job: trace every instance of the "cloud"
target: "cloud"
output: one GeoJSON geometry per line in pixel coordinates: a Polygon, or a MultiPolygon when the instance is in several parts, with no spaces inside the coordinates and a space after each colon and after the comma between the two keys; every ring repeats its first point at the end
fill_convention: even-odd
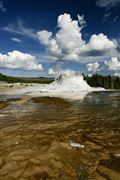
{"type": "Polygon", "coordinates": [[[16,26],[11,24],[8,25],[2,28],[2,30],[27,37],[39,42],[40,43],[44,46],[45,46],[45,50],[46,54],[43,58],[45,57],[46,59],[54,61],[78,61],[82,63],[88,62],[92,61],[89,59],[96,57],[97,60],[105,58],[105,56],[118,56],[117,47],[117,41],[113,39],[110,40],[107,36],[102,33],[98,34],[93,34],[90,38],[88,42],[87,42],[83,39],[83,35],[81,30],[86,26],[86,22],[84,18],[84,15],[80,16],[81,15],[76,16],[79,18],[76,20],[72,20],[72,19],[70,15],[65,13],[59,16],[58,15],[57,26],[57,32],[55,33],[50,32],[46,30],[44,30],[36,32],[32,29],[24,27],[23,22],[18,18],[16,26]]]}
{"type": "Polygon", "coordinates": [[[113,74],[113,76],[120,77],[120,73],[117,73],[117,72],[113,74]]]}
{"type": "Polygon", "coordinates": [[[112,7],[116,6],[120,4],[120,0],[97,0],[96,3],[97,6],[102,7],[112,7]]]}
{"type": "Polygon", "coordinates": [[[52,68],[49,68],[48,73],[50,75],[56,75],[56,71],[52,68]]]}
{"type": "Polygon", "coordinates": [[[81,27],[81,28],[86,26],[86,22],[84,18],[84,15],[80,16],[79,14],[77,15],[79,24],[81,27]]]}
{"type": "Polygon", "coordinates": [[[0,1],[0,11],[2,12],[6,12],[6,8],[4,6],[2,1],[0,1]]]}
{"type": "Polygon", "coordinates": [[[20,43],[22,42],[20,39],[13,37],[10,39],[15,42],[20,43]]]}
{"type": "Polygon", "coordinates": [[[8,54],[7,55],[3,54],[0,54],[0,58],[1,62],[0,61],[1,67],[6,68],[14,69],[29,70],[43,70],[43,69],[42,65],[37,63],[37,61],[36,57],[29,54],[20,52],[21,51],[15,51],[15,50],[12,52],[8,52],[8,54]]]}
{"type": "Polygon", "coordinates": [[[10,24],[6,25],[8,26],[2,27],[2,31],[3,30],[7,32],[16,34],[31,38],[32,39],[37,40],[37,36],[33,29],[28,28],[24,27],[23,23],[18,17],[17,21],[17,25],[10,24]]]}
{"type": "Polygon", "coordinates": [[[112,41],[107,38],[107,36],[102,33],[101,33],[97,35],[96,34],[92,35],[90,39],[88,44],[86,44],[86,52],[87,52],[92,55],[95,53],[96,57],[98,52],[98,55],[101,55],[107,53],[109,51],[113,51],[111,50],[116,49],[117,45],[117,42],[114,40],[112,41]]]}
{"type": "Polygon", "coordinates": [[[109,70],[118,71],[120,71],[120,62],[117,57],[112,57],[110,61],[105,61],[105,65],[107,66],[109,70]]]}
{"type": "Polygon", "coordinates": [[[115,16],[113,20],[113,22],[116,22],[119,18],[119,16],[115,16]]]}
{"type": "Polygon", "coordinates": [[[92,77],[94,75],[90,73],[89,72],[88,77],[92,77]]]}
{"type": "Polygon", "coordinates": [[[52,36],[52,32],[49,32],[45,30],[37,32],[37,34],[38,38],[41,43],[41,44],[46,45],[48,45],[50,40],[52,36]]]}
{"type": "Polygon", "coordinates": [[[111,12],[109,8],[107,9],[105,9],[105,11],[102,22],[106,22],[110,17],[111,16],[111,12]]]}
{"type": "MultiPolygon", "coordinates": [[[[97,0],[96,3],[97,6],[101,8],[104,8],[105,9],[105,13],[103,18],[103,22],[105,22],[109,19],[112,14],[111,8],[113,11],[113,9],[118,10],[114,8],[120,5],[120,0],[97,0]]],[[[115,22],[118,20],[119,16],[116,16],[112,18],[112,21],[115,22]]]]}
{"type": "Polygon", "coordinates": [[[100,71],[100,66],[98,62],[94,62],[96,63],[88,63],[86,66],[88,70],[88,72],[95,72],[100,71]]]}
{"type": "Polygon", "coordinates": [[[60,70],[56,70],[52,68],[51,67],[48,71],[49,76],[50,75],[54,75],[58,77],[60,74],[69,74],[67,75],[71,74],[75,74],[75,71],[70,69],[61,70],[60,68],[60,70]]]}
{"type": "Polygon", "coordinates": [[[78,15],[78,20],[72,20],[72,19],[70,15],[65,13],[59,16],[58,17],[57,23],[58,31],[54,35],[46,30],[41,31],[37,32],[38,40],[39,38],[40,43],[46,47],[47,56],[50,60],[71,61],[77,60],[77,61],[81,62],[83,58],[81,57],[94,57],[92,56],[99,57],[105,55],[110,55],[110,53],[116,52],[117,45],[117,41],[108,39],[108,37],[102,33],[98,34],[99,35],[94,34],[91,36],[89,41],[87,43],[82,37],[82,31],[81,33],[82,28],[86,25],[85,23],[84,16],[82,16],[78,15]]]}

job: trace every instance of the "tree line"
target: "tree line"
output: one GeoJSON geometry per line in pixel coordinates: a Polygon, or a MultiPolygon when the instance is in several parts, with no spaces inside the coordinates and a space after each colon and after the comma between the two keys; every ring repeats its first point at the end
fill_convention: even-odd
{"type": "Polygon", "coordinates": [[[102,87],[106,89],[120,89],[120,77],[115,77],[108,75],[109,76],[104,76],[96,74],[94,74],[94,75],[90,77],[87,75],[88,76],[83,75],[85,80],[86,80],[89,85],[93,87],[102,87]]]}
{"type": "Polygon", "coordinates": [[[4,81],[8,83],[37,83],[48,84],[54,81],[54,79],[53,78],[49,78],[41,77],[35,78],[21,77],[15,77],[4,75],[1,73],[0,74],[0,81],[4,81]]]}

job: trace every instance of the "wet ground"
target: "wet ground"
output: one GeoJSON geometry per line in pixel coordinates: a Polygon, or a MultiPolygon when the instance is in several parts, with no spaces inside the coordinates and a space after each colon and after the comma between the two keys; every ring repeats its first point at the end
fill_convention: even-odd
{"type": "Polygon", "coordinates": [[[69,101],[57,98],[44,97],[31,99],[26,96],[24,98],[19,96],[13,97],[5,95],[1,97],[0,106],[0,123],[1,127],[0,136],[1,141],[0,152],[0,180],[32,180],[49,179],[72,180],[85,180],[89,179],[94,180],[120,180],[120,100],[120,92],[98,92],[96,93],[91,93],[86,96],[83,101],[69,101]],[[74,143],[78,143],[75,148],[74,143]]]}

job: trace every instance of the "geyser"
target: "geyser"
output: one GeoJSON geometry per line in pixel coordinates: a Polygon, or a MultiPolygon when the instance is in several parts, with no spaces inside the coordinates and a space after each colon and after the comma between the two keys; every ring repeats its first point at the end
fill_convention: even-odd
{"type": "Polygon", "coordinates": [[[76,99],[74,100],[82,99],[85,97],[88,92],[97,91],[102,91],[106,89],[102,88],[96,88],[90,87],[84,79],[82,75],[81,74],[69,73],[62,73],[64,74],[60,74],[58,78],[52,83],[51,84],[47,84],[33,85],[35,86],[25,88],[15,92],[13,92],[19,94],[23,93],[27,95],[29,95],[33,97],[41,96],[58,97],[70,99],[76,99]]]}
{"type": "Polygon", "coordinates": [[[82,75],[80,74],[75,74],[71,73],[73,74],[63,73],[65,74],[60,74],[60,76],[52,83],[51,83],[50,87],[54,87],[57,89],[55,90],[68,91],[66,90],[75,91],[79,91],[83,92],[88,91],[92,91],[93,88],[89,86],[85,80],[84,80],[82,75]]]}
{"type": "Polygon", "coordinates": [[[105,90],[102,88],[94,88],[90,87],[84,79],[82,75],[81,74],[69,73],[65,73],[67,72],[60,74],[58,78],[52,83],[48,85],[41,85],[39,88],[39,93],[37,90],[36,92],[34,91],[35,89],[30,93],[32,96],[42,96],[59,97],[69,99],[76,99],[74,100],[83,99],[85,97],[88,92],[97,91],[105,90]]]}

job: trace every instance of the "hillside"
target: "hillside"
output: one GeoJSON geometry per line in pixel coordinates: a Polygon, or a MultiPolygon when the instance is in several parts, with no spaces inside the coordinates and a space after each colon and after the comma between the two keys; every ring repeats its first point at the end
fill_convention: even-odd
{"type": "Polygon", "coordinates": [[[9,83],[18,83],[16,82],[25,83],[44,83],[42,84],[46,83],[44,84],[48,83],[47,84],[52,82],[55,80],[53,78],[49,78],[41,77],[35,78],[21,77],[15,77],[4,75],[1,73],[0,74],[0,81],[5,81],[9,83]]]}

